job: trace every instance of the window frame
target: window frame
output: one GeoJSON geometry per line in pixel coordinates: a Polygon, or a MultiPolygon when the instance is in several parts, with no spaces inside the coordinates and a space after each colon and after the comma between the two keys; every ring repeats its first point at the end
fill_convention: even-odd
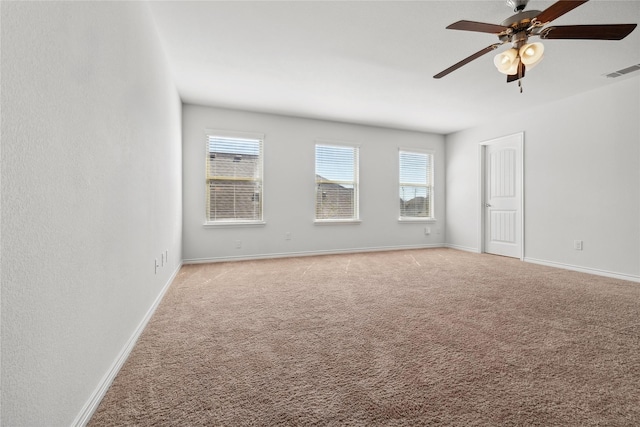
{"type": "Polygon", "coordinates": [[[436,222],[435,209],[435,197],[434,193],[435,185],[434,181],[435,171],[435,151],[429,149],[411,148],[399,147],[397,160],[398,170],[397,179],[398,177],[397,196],[401,200],[401,190],[403,186],[422,187],[427,189],[429,208],[429,216],[424,217],[410,216],[402,216],[402,210],[398,205],[398,222],[403,223],[431,223],[436,222]],[[423,184],[404,182],[401,181],[402,172],[401,167],[401,157],[402,153],[425,155],[427,156],[427,169],[426,173],[427,183],[423,184]]]}
{"type": "Polygon", "coordinates": [[[206,228],[227,227],[261,226],[267,223],[264,218],[264,150],[265,136],[263,133],[235,131],[216,129],[205,129],[205,142],[204,146],[205,174],[204,180],[205,190],[205,196],[204,201],[205,205],[203,226],[206,228]],[[234,139],[256,140],[259,144],[259,162],[258,166],[259,170],[258,176],[251,181],[259,183],[260,190],[259,195],[260,200],[259,207],[259,219],[228,219],[210,220],[210,196],[209,183],[215,180],[209,174],[209,155],[210,157],[209,145],[211,137],[216,137],[234,139]]]}
{"type": "Polygon", "coordinates": [[[322,139],[316,139],[314,143],[314,224],[318,225],[341,224],[357,224],[361,223],[360,214],[360,204],[359,200],[360,196],[360,145],[354,142],[322,139]],[[317,150],[318,146],[327,147],[332,147],[345,149],[346,148],[352,149],[354,153],[353,171],[354,181],[343,181],[326,179],[321,183],[343,185],[348,182],[353,188],[354,192],[353,197],[353,216],[350,218],[318,218],[318,185],[321,181],[318,181],[317,158],[318,151],[317,150]]]}

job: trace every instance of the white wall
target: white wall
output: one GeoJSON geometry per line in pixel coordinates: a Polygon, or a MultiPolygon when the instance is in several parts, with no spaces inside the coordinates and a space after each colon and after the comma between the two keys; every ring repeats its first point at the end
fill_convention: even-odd
{"type": "Polygon", "coordinates": [[[429,246],[444,244],[444,136],[323,121],[187,105],[183,105],[183,251],[185,262],[232,259],[296,254],[429,246]],[[204,177],[205,131],[208,128],[261,133],[265,134],[264,151],[264,217],[267,225],[257,227],[203,228],[205,209],[205,181],[204,177]],[[315,139],[323,139],[347,141],[360,145],[360,210],[362,222],[358,224],[314,225],[315,166],[314,161],[315,139]],[[435,201],[437,222],[428,225],[432,228],[432,235],[424,236],[424,224],[398,224],[398,147],[430,149],[435,151],[435,201]],[[239,239],[243,247],[237,250],[234,243],[239,239]],[[293,239],[285,240],[285,232],[291,233],[293,239]]]}
{"type": "Polygon", "coordinates": [[[165,286],[181,263],[181,105],[146,4],[138,2],[2,2],[2,221],[2,295],[2,360],[1,425],[12,426],[70,425],[79,416],[165,286]],[[169,261],[155,274],[153,261],[166,249],[169,261]]]}
{"type": "Polygon", "coordinates": [[[525,243],[525,260],[555,264],[601,274],[619,276],[633,280],[640,278],[640,79],[634,76],[599,89],[549,104],[543,107],[503,117],[480,127],[449,135],[446,139],[447,171],[447,243],[455,247],[478,250],[478,221],[480,201],[478,181],[478,143],[501,136],[524,131],[525,243]],[[573,250],[573,240],[584,240],[584,251],[573,250]]]}

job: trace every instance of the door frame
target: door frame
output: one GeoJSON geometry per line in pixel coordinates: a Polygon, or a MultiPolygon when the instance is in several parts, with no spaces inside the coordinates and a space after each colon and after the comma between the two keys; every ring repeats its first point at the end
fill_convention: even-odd
{"type": "Polygon", "coordinates": [[[478,227],[478,247],[480,253],[485,253],[485,229],[486,225],[485,221],[486,217],[485,201],[486,193],[486,147],[505,138],[517,136],[519,138],[518,143],[521,157],[517,159],[520,165],[520,216],[521,231],[520,248],[520,260],[524,261],[525,255],[524,251],[525,233],[525,227],[524,202],[525,198],[524,187],[524,131],[511,134],[505,135],[480,142],[478,146],[479,173],[478,182],[478,191],[479,199],[477,204],[479,213],[478,216],[479,220],[478,227]]]}

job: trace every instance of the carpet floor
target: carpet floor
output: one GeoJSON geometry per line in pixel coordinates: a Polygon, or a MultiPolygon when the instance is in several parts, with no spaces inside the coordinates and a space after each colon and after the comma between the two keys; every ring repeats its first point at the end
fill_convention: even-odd
{"type": "Polygon", "coordinates": [[[444,249],[414,250],[191,265],[182,268],[90,422],[90,426],[154,425],[181,426],[284,426],[551,425],[640,425],[640,284],[525,263],[515,259],[444,249]]]}

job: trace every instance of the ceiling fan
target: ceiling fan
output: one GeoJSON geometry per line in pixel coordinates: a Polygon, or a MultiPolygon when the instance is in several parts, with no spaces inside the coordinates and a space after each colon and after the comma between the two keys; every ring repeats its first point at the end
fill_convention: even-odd
{"type": "Polygon", "coordinates": [[[525,76],[525,71],[532,68],[539,63],[543,56],[544,46],[541,42],[530,43],[529,38],[538,36],[542,39],[622,40],[636,28],[637,24],[578,25],[558,26],[546,26],[550,22],[583,4],[589,0],[572,1],[566,0],[559,0],[543,11],[534,10],[524,11],[529,0],[506,0],[507,5],[513,8],[516,14],[503,21],[500,25],[464,20],[456,22],[445,28],[450,29],[489,33],[498,35],[499,42],[491,45],[462,60],[434,76],[437,80],[506,43],[511,43],[511,48],[495,56],[494,63],[500,73],[507,74],[507,82],[518,81],[525,76]]]}

